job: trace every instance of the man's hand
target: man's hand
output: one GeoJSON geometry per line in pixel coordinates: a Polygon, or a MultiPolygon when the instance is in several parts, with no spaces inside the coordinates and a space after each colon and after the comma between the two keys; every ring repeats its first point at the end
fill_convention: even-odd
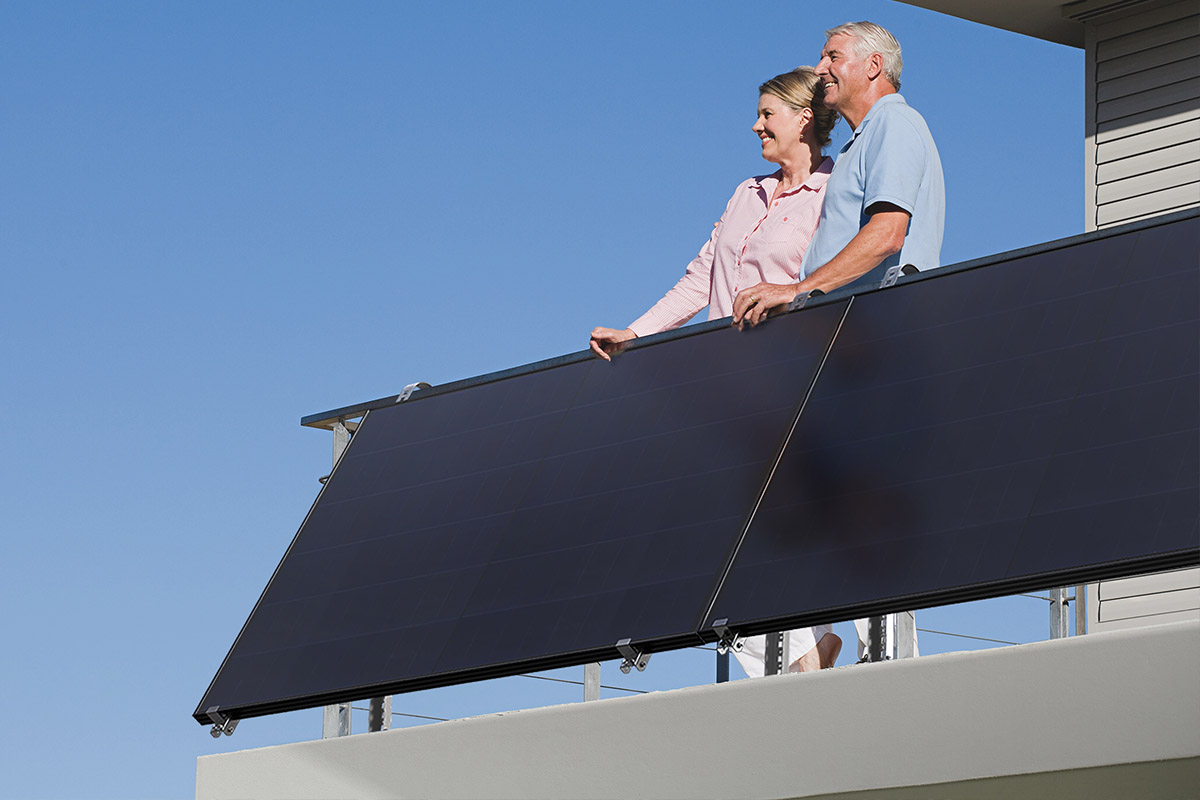
{"type": "Polygon", "coordinates": [[[747,322],[751,327],[756,326],[777,309],[782,309],[793,300],[800,290],[798,284],[785,285],[765,283],[761,283],[739,292],[734,299],[732,322],[740,331],[747,322]]]}
{"type": "Polygon", "coordinates": [[[636,334],[630,329],[617,330],[604,327],[595,327],[590,334],[590,349],[600,358],[607,361],[611,361],[611,356],[621,352],[624,348],[623,343],[636,338],[636,334]]]}

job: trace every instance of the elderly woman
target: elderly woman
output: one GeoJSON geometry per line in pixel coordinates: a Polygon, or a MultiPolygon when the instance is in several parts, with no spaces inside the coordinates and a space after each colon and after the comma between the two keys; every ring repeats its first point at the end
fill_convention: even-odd
{"type": "MultiPolygon", "coordinates": [[[[778,305],[776,294],[797,281],[803,256],[818,224],[825,187],[834,162],[821,154],[837,116],[822,104],[823,86],[811,67],[804,66],[770,79],[759,87],[758,115],[753,130],[761,140],[762,158],[780,166],[773,174],[748,179],[738,186],[705,246],[687,268],[683,277],[649,310],[624,330],[597,327],[591,332],[590,346],[597,356],[608,361],[630,339],[682,326],[707,305],[709,320],[730,316],[738,293],[745,294],[748,308],[733,320],[736,325],[745,320],[757,325],[771,305],[778,305]]],[[[828,625],[790,631],[789,652],[797,657],[789,666],[790,671],[809,671],[834,665],[842,644],[828,625]]],[[[764,674],[765,636],[751,637],[736,657],[752,678],[764,674]]]]}

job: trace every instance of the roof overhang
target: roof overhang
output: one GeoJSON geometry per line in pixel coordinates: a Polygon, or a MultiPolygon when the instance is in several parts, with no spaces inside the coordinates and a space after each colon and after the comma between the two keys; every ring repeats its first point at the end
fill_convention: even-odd
{"type": "Polygon", "coordinates": [[[905,3],[994,27],[1027,35],[1049,41],[1080,48],[1084,47],[1084,27],[1078,20],[1080,12],[1086,17],[1099,6],[1117,6],[1130,4],[1105,0],[1081,0],[1077,2],[1065,3],[1054,0],[962,0],[898,0],[905,3]]]}

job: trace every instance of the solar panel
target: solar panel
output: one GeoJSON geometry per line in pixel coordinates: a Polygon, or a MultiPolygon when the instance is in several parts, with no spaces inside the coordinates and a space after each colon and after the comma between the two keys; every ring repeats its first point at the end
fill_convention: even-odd
{"type": "Polygon", "coordinates": [[[376,401],[320,494],[194,714],[204,724],[212,709],[231,719],[615,657],[620,638],[647,652],[711,640],[717,619],[746,634],[1199,562],[1200,504],[1200,217],[1193,213],[1168,224],[1145,225],[907,280],[885,291],[830,298],[742,333],[716,323],[641,340],[610,364],[580,354],[422,392],[404,404],[376,401]]]}
{"type": "Polygon", "coordinates": [[[725,617],[746,633],[851,617],[1102,576],[1120,566],[1168,567],[1197,559],[1197,383],[1197,220],[1028,256],[995,266],[949,273],[856,298],[792,439],[708,617],[708,624],[725,617]]]}
{"type": "Polygon", "coordinates": [[[1078,390],[1018,548],[1009,567],[1010,574],[1074,569],[1102,562],[1123,565],[1125,574],[1139,569],[1138,563],[1150,554],[1193,551],[1200,543],[1197,518],[1200,507],[1200,354],[1200,219],[1137,233],[1132,257],[1078,390]]]}
{"type": "Polygon", "coordinates": [[[637,347],[607,363],[589,359],[420,398],[368,414],[304,523],[197,710],[202,723],[211,707],[235,718],[615,656],[617,640],[628,638],[644,651],[699,642],[702,613],[776,456],[849,303],[842,300],[741,333],[726,326],[637,347]]]}

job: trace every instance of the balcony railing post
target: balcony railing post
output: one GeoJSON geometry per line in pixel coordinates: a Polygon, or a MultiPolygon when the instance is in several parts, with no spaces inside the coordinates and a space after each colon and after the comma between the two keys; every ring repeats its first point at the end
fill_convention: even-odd
{"type": "Polygon", "coordinates": [[[766,646],[764,660],[764,675],[769,676],[787,672],[790,665],[788,649],[790,636],[785,632],[770,633],[766,635],[766,646]]]}
{"type": "Polygon", "coordinates": [[[716,654],[716,683],[723,683],[729,681],[730,667],[730,654],[728,650],[722,651],[718,650],[716,654]]]}
{"type": "Polygon", "coordinates": [[[392,696],[374,697],[369,701],[368,724],[368,732],[376,732],[389,730],[392,716],[392,696]]]}
{"type": "Polygon", "coordinates": [[[585,701],[599,700],[601,696],[601,664],[597,662],[585,664],[584,697],[585,701]]]}
{"type": "Polygon", "coordinates": [[[1069,606],[1068,589],[1064,587],[1049,589],[1050,609],[1050,639],[1065,638],[1070,635],[1069,626],[1069,606]]]}
{"type": "MultiPolygon", "coordinates": [[[[322,738],[332,738],[351,735],[351,704],[347,703],[324,706],[322,730],[322,738]]],[[[348,446],[350,439],[350,430],[340,419],[333,427],[333,465],[335,469],[342,455],[348,446]]]]}

